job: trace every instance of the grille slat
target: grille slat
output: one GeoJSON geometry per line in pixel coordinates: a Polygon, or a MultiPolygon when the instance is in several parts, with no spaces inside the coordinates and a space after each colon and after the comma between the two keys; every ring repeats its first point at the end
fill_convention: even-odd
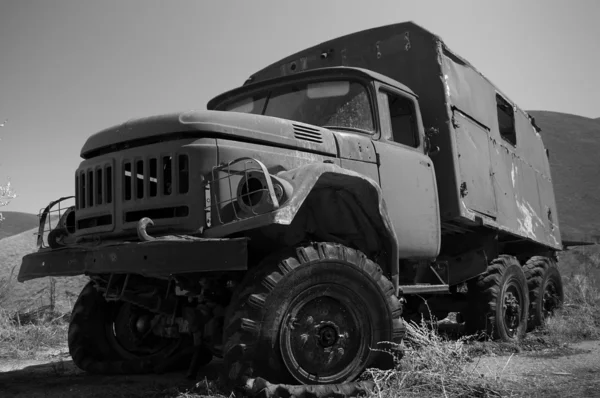
{"type": "Polygon", "coordinates": [[[113,178],[112,167],[110,166],[106,166],[105,170],[106,170],[105,174],[106,186],[105,192],[106,198],[105,202],[108,204],[112,203],[113,195],[113,178]]]}

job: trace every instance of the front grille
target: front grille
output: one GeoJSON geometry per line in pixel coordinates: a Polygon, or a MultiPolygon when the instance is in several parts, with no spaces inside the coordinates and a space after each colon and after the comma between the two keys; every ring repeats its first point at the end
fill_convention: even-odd
{"type": "Polygon", "coordinates": [[[187,217],[188,209],[184,206],[169,206],[169,202],[178,201],[177,196],[187,194],[190,189],[190,162],[187,154],[172,153],[143,157],[127,157],[93,163],[88,166],[84,164],[76,173],[75,180],[76,189],[77,229],[90,229],[122,223],[136,222],[142,217],[152,217],[161,219],[187,217]],[[115,214],[115,209],[119,209],[121,215],[115,214]]]}
{"type": "Polygon", "coordinates": [[[144,159],[123,160],[123,172],[122,176],[123,186],[123,201],[129,201],[137,199],[151,198],[159,196],[169,196],[175,194],[186,194],[189,189],[189,160],[187,155],[183,154],[173,156],[152,157],[144,159]]]}

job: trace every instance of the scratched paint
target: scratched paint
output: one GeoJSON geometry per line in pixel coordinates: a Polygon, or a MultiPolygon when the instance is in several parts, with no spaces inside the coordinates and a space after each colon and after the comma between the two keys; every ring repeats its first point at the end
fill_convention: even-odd
{"type": "Polygon", "coordinates": [[[450,92],[449,77],[446,73],[444,76],[444,81],[446,93],[447,98],[450,98],[451,96],[450,92]]]}
{"type": "Polygon", "coordinates": [[[533,228],[533,219],[532,215],[529,211],[528,207],[523,203],[522,203],[515,198],[517,206],[522,216],[517,219],[519,226],[519,232],[531,238],[535,238],[535,234],[533,228]]]}
{"type": "Polygon", "coordinates": [[[517,171],[517,167],[513,162],[511,170],[511,176],[513,188],[516,188],[516,183],[517,171]]]}
{"type": "Polygon", "coordinates": [[[525,200],[519,202],[518,198],[514,198],[521,215],[517,220],[519,225],[519,231],[534,239],[537,239],[536,230],[543,228],[544,224],[542,220],[538,215],[530,203],[525,200]]]}

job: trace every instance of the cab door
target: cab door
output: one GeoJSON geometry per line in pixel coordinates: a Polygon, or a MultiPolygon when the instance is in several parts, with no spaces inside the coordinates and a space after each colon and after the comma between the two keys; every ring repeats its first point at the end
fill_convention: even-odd
{"type": "Polygon", "coordinates": [[[381,130],[380,139],[373,142],[378,157],[380,183],[389,214],[399,240],[399,258],[435,258],[440,252],[440,216],[434,167],[430,158],[424,154],[421,118],[416,98],[405,92],[381,85],[377,96],[381,130]]]}

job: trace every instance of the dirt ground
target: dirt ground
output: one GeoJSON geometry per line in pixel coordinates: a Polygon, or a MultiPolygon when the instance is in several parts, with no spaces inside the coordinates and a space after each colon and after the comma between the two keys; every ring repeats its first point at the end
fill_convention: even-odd
{"type": "MultiPolygon", "coordinates": [[[[45,359],[35,360],[13,360],[0,363],[0,397],[190,397],[186,392],[196,384],[186,379],[182,373],[146,376],[96,376],[86,374],[75,367],[70,359],[65,347],[45,353],[45,359]]],[[[516,396],[535,397],[600,397],[600,341],[588,341],[570,345],[570,347],[557,350],[497,356],[484,356],[476,358],[470,365],[472,371],[480,373],[483,377],[500,378],[514,391],[516,396]]],[[[203,370],[203,375],[207,380],[214,379],[218,370],[219,362],[213,362],[203,370]]]]}
{"type": "Polygon", "coordinates": [[[159,375],[111,376],[90,375],[78,369],[71,360],[66,347],[62,347],[44,354],[45,359],[31,360],[0,360],[0,397],[52,397],[63,398],[96,397],[101,398],[132,397],[187,397],[186,393],[198,383],[202,384],[203,376],[208,380],[216,380],[219,362],[213,362],[203,369],[200,380],[196,381],[187,380],[184,373],[170,373],[159,375]]]}
{"type": "Polygon", "coordinates": [[[488,377],[500,378],[509,386],[517,391],[519,396],[548,398],[553,397],[600,397],[600,341],[586,341],[570,345],[566,348],[553,349],[545,351],[499,356],[484,356],[473,359],[472,370],[488,377]]]}

